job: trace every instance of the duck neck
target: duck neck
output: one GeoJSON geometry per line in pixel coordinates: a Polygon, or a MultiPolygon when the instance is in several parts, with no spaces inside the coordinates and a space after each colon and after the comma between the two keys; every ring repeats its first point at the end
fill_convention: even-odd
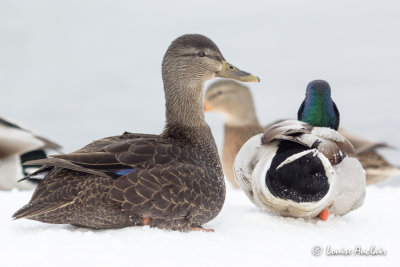
{"type": "Polygon", "coordinates": [[[254,113],[250,114],[245,111],[243,113],[235,114],[226,114],[226,119],[225,124],[228,126],[236,127],[253,126],[258,126],[260,125],[257,118],[254,113]]]}
{"type": "Polygon", "coordinates": [[[334,103],[329,96],[323,95],[311,95],[305,99],[304,104],[304,110],[302,116],[299,120],[303,121],[313,126],[322,127],[328,127],[337,130],[339,125],[339,116],[337,112],[334,108],[334,103]]]}
{"type": "Polygon", "coordinates": [[[200,81],[192,80],[188,81],[183,79],[177,79],[171,80],[164,76],[164,86],[166,102],[166,129],[172,127],[181,126],[187,128],[191,128],[195,129],[199,128],[208,127],[208,126],[205,120],[203,108],[203,87],[204,81],[198,80],[200,81]]]}
{"type": "Polygon", "coordinates": [[[225,124],[228,126],[236,127],[253,126],[260,126],[259,122],[256,115],[254,107],[252,102],[247,105],[236,105],[234,109],[230,112],[226,112],[225,115],[225,124]]]}

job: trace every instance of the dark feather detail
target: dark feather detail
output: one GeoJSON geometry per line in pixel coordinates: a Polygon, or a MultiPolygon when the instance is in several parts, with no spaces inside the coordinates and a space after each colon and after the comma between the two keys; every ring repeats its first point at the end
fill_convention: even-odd
{"type": "Polygon", "coordinates": [[[294,142],[298,142],[300,144],[304,144],[296,137],[304,133],[310,133],[313,127],[305,123],[298,121],[288,120],[286,121],[282,121],[272,125],[265,129],[264,134],[262,138],[262,143],[265,144],[271,143],[270,142],[275,139],[284,140],[289,140],[294,142]]]}
{"type": "Polygon", "coordinates": [[[8,127],[19,129],[23,130],[25,130],[21,128],[21,127],[14,123],[12,123],[0,117],[0,124],[1,124],[8,127]]]}
{"type": "Polygon", "coordinates": [[[106,152],[94,152],[90,153],[74,153],[57,155],[53,155],[50,157],[54,158],[61,159],[75,163],[78,163],[88,165],[101,165],[114,164],[118,163],[117,159],[115,158],[115,154],[110,153],[106,152]]]}
{"type": "MultiPolygon", "coordinates": [[[[20,156],[20,159],[22,164],[28,161],[45,158],[47,157],[45,151],[41,150],[35,150],[26,153],[20,156]]],[[[26,176],[33,172],[32,170],[37,170],[42,166],[40,165],[22,165],[23,173],[26,176]]],[[[34,181],[31,179],[29,180],[36,183],[37,182],[36,180],[34,181]]]]}
{"type": "Polygon", "coordinates": [[[262,139],[262,144],[267,144],[273,141],[282,141],[284,140],[293,142],[309,148],[316,148],[328,158],[333,165],[340,163],[346,155],[354,155],[355,153],[353,145],[348,140],[332,129],[323,127],[314,127],[303,122],[291,120],[287,120],[270,126],[266,129],[262,139]]]}
{"type": "Polygon", "coordinates": [[[30,174],[27,174],[26,176],[19,180],[17,181],[20,182],[26,180],[27,180],[36,184],[41,183],[39,182],[45,178],[45,177],[53,167],[43,166],[37,170],[30,174]]]}
{"type": "Polygon", "coordinates": [[[172,229],[187,230],[196,225],[200,225],[216,216],[221,208],[225,194],[217,152],[214,146],[207,146],[206,143],[194,144],[153,135],[146,135],[126,133],[118,137],[111,137],[96,141],[78,151],[64,155],[58,155],[51,158],[27,162],[26,164],[38,164],[47,166],[41,169],[50,172],[40,183],[29,204],[15,214],[14,218],[26,218],[53,223],[66,223],[93,228],[116,228],[141,224],[141,218],[152,218],[153,226],[172,229]],[[113,213],[117,218],[110,218],[113,213]]]}
{"type": "Polygon", "coordinates": [[[24,165],[42,165],[56,167],[68,169],[91,174],[105,177],[109,177],[109,176],[101,172],[82,167],[80,166],[63,159],[55,158],[45,158],[47,159],[43,159],[31,161],[26,162],[24,165]]]}
{"type": "Polygon", "coordinates": [[[325,196],[329,189],[328,177],[326,176],[324,167],[320,159],[312,152],[309,153],[297,159],[278,168],[282,162],[291,156],[310,149],[306,146],[288,141],[282,141],[279,145],[279,147],[268,171],[266,177],[266,184],[271,193],[275,196],[284,199],[289,199],[296,202],[309,202],[318,201],[325,196]]]}

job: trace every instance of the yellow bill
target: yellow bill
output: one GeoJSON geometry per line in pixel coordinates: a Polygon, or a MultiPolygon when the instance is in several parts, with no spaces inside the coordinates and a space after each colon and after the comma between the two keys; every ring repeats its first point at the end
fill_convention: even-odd
{"type": "Polygon", "coordinates": [[[216,77],[218,77],[232,79],[244,82],[258,82],[260,81],[259,77],[256,76],[241,70],[235,67],[224,60],[221,62],[223,63],[222,70],[216,73],[216,77]]]}

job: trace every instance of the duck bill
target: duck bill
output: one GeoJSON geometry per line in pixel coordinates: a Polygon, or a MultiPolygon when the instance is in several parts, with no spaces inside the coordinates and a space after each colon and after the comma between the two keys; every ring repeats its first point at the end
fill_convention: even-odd
{"type": "Polygon", "coordinates": [[[260,81],[259,77],[256,76],[241,70],[235,67],[224,60],[222,62],[222,70],[216,73],[216,77],[218,77],[232,79],[244,82],[258,82],[260,81]]]}
{"type": "Polygon", "coordinates": [[[211,111],[211,108],[206,99],[204,102],[204,112],[208,112],[211,111]]]}

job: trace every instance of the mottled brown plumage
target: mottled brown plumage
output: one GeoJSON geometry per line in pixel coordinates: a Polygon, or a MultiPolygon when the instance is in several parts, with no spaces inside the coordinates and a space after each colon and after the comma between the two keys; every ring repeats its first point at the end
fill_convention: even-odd
{"type": "Polygon", "coordinates": [[[391,177],[398,176],[400,175],[400,168],[391,164],[381,155],[377,151],[377,149],[382,148],[393,148],[385,143],[381,142],[376,142],[349,132],[344,129],[339,129],[339,133],[346,137],[353,145],[356,153],[356,157],[361,163],[366,172],[367,178],[367,185],[375,184],[391,177]]]}
{"type": "MultiPolygon", "coordinates": [[[[158,136],[150,135],[125,134],[121,136],[108,138],[97,141],[71,154],[59,155],[53,158],[36,161],[35,164],[43,164],[54,167],[39,186],[28,205],[15,214],[15,218],[23,217],[53,223],[65,223],[98,229],[123,227],[142,224],[141,218],[152,218],[152,226],[161,228],[187,230],[194,226],[199,226],[215,217],[222,207],[225,193],[218,157],[215,152],[215,146],[209,141],[198,139],[196,143],[191,143],[186,137],[181,135],[177,139],[175,134],[158,136]],[[109,174],[116,170],[134,168],[138,170],[116,179],[109,174]],[[66,165],[71,164],[77,167],[66,165]]],[[[190,135],[195,134],[186,129],[185,133],[190,135]]]]}
{"type": "MultiPolygon", "coordinates": [[[[193,229],[198,230],[201,225],[213,219],[221,210],[225,197],[225,186],[217,149],[211,132],[204,119],[202,108],[202,92],[204,82],[216,76],[224,69],[222,54],[211,40],[201,35],[184,35],[173,42],[167,51],[163,61],[163,76],[166,99],[166,113],[167,121],[163,133],[159,135],[136,134],[130,133],[98,140],[75,152],[64,155],[60,155],[33,163],[46,165],[34,175],[49,171],[35,192],[30,203],[15,213],[13,218],[26,218],[51,223],[65,223],[97,229],[118,228],[135,225],[148,225],[159,228],[186,231],[193,229]],[[122,170],[129,170],[125,175],[117,172],[122,170]],[[208,57],[204,56],[198,52],[204,52],[208,57]]],[[[224,73],[229,78],[238,78],[235,73],[224,73]]],[[[245,79],[253,79],[251,75],[247,75],[245,79]]]]}

